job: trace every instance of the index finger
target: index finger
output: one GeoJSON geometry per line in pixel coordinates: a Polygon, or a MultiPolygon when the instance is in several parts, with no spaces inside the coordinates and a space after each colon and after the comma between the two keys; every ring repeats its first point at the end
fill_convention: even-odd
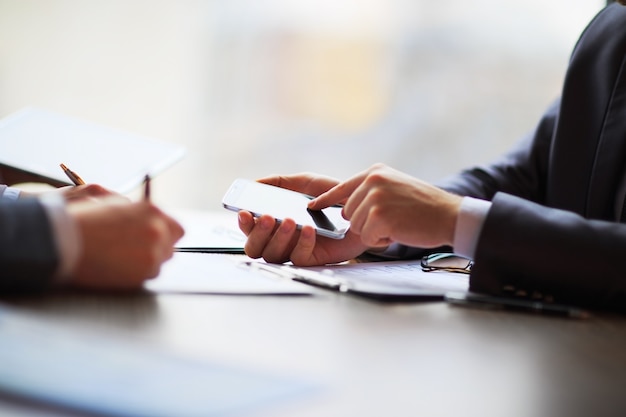
{"type": "Polygon", "coordinates": [[[345,181],[340,183],[313,199],[308,204],[308,208],[312,210],[320,210],[341,203],[347,199],[364,180],[368,172],[362,172],[345,181]]]}

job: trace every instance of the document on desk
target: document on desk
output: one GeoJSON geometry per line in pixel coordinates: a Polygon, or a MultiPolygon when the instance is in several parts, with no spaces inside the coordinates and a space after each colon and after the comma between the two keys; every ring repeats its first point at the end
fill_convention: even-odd
{"type": "Polygon", "coordinates": [[[185,231],[185,235],[176,243],[175,250],[179,252],[193,252],[222,253],[243,254],[246,237],[238,228],[237,213],[223,210],[219,211],[175,208],[175,209],[164,210],[177,220],[183,227],[185,231]]]}
{"type": "Polygon", "coordinates": [[[468,290],[469,284],[469,275],[465,274],[439,271],[433,272],[423,272],[419,259],[411,261],[396,261],[343,263],[339,265],[319,267],[296,267],[288,265],[281,266],[266,264],[262,267],[270,269],[278,269],[286,276],[290,276],[294,280],[329,289],[382,300],[414,299],[418,300],[431,299],[443,299],[446,293],[451,291],[464,292],[468,290]]]}
{"type": "Polygon", "coordinates": [[[87,332],[80,333],[52,322],[45,322],[4,307],[0,311],[0,392],[4,398],[14,396],[22,402],[30,399],[41,414],[41,405],[49,405],[59,412],[59,407],[101,416],[128,417],[207,417],[247,415],[252,411],[263,411],[277,405],[313,394],[322,387],[293,375],[285,376],[214,361],[196,360],[152,347],[87,332]]]}
{"type": "Polygon", "coordinates": [[[302,295],[313,294],[311,285],[328,289],[381,300],[410,300],[443,299],[447,292],[466,292],[469,286],[469,276],[465,274],[439,271],[433,272],[422,272],[420,260],[349,263],[319,267],[296,267],[292,265],[270,264],[241,255],[194,253],[183,253],[174,254],[173,259],[164,264],[160,276],[145,283],[146,289],[156,292],[196,293],[217,294],[302,295]]]}
{"type": "Polygon", "coordinates": [[[173,258],[164,264],[158,277],[145,283],[145,288],[150,291],[161,293],[186,293],[260,295],[310,295],[315,292],[311,287],[299,282],[293,281],[290,276],[260,267],[263,263],[254,261],[243,255],[238,255],[211,253],[192,253],[180,252],[174,254],[173,258]]]}

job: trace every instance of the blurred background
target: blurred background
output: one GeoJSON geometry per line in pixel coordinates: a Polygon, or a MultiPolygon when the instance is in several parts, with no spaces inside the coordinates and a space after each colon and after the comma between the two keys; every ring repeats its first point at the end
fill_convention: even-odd
{"type": "Polygon", "coordinates": [[[235,177],[256,178],[274,173],[313,171],[344,179],[378,161],[433,182],[466,166],[488,162],[533,128],[547,105],[558,96],[569,55],[585,24],[604,6],[604,0],[527,0],[520,2],[499,0],[173,0],[0,0],[0,118],[27,106],[36,106],[153,138],[183,144],[188,155],[154,180],[153,197],[158,204],[176,208],[219,209],[222,195],[235,177]]]}

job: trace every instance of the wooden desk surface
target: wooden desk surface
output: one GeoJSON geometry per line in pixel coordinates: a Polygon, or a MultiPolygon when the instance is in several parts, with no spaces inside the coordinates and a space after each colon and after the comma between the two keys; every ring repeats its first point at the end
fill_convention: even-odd
{"type": "MultiPolygon", "coordinates": [[[[263,410],[254,416],[360,416],[475,416],[492,417],[567,416],[626,416],[626,317],[602,314],[583,321],[512,312],[474,310],[450,306],[441,302],[401,304],[384,304],[321,290],[316,295],[295,297],[281,296],[147,295],[120,296],[89,294],[56,294],[2,298],[2,303],[23,312],[74,327],[154,345],[186,355],[303,377],[322,384],[324,391],[305,399],[263,410]]],[[[16,416],[40,415],[25,406],[0,400],[0,410],[16,416]]]]}

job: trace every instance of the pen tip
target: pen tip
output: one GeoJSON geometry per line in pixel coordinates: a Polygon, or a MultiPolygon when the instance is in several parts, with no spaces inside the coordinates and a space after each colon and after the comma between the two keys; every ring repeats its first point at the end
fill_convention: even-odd
{"type": "Polygon", "coordinates": [[[60,166],[63,170],[67,170],[67,166],[63,163],[61,163],[60,166]]]}

